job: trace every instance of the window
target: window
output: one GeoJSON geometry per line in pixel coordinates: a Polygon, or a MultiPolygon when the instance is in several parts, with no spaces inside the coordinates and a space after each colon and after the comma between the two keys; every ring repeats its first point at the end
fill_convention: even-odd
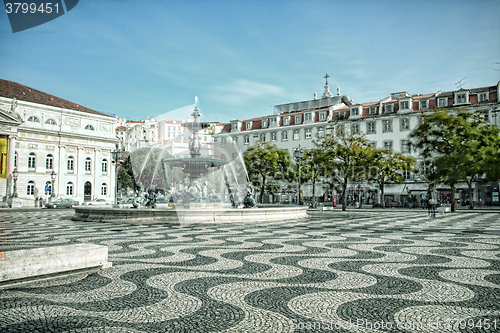
{"type": "Polygon", "coordinates": [[[34,181],[28,181],[27,188],[27,195],[34,195],[35,185],[34,181]]]}
{"type": "Polygon", "coordinates": [[[296,116],[295,117],[295,124],[300,124],[301,122],[301,117],[302,116],[298,115],[296,116]]]}
{"type": "Polygon", "coordinates": [[[94,127],[91,125],[86,125],[84,129],[86,130],[90,130],[94,131],[94,127]]]}
{"type": "Polygon", "coordinates": [[[28,156],[28,171],[35,171],[36,167],[36,157],[35,153],[31,152],[28,156]]]}
{"type": "Polygon", "coordinates": [[[103,159],[101,164],[101,168],[102,174],[107,174],[107,170],[108,164],[107,159],[103,159]]]}
{"type": "Polygon", "coordinates": [[[40,123],[39,119],[35,116],[31,116],[29,117],[28,117],[27,121],[35,123],[40,123]]]}
{"type": "Polygon", "coordinates": [[[401,152],[404,153],[411,153],[410,141],[406,139],[402,139],[404,140],[401,140],[401,152]]]}
{"type": "Polygon", "coordinates": [[[483,102],[488,101],[488,93],[484,92],[486,93],[479,93],[478,96],[478,100],[479,102],[483,102]]]}
{"type": "Polygon", "coordinates": [[[46,157],[46,170],[52,170],[53,168],[53,156],[50,154],[49,153],[46,157]]]}
{"type": "Polygon", "coordinates": [[[370,141],[369,144],[374,148],[376,148],[377,142],[375,141],[370,141]]]}
{"type": "Polygon", "coordinates": [[[45,122],[45,124],[53,125],[57,125],[56,124],[55,120],[49,118],[49,120],[48,118],[45,122]]]}
{"type": "Polygon", "coordinates": [[[409,102],[407,101],[401,101],[400,104],[400,110],[409,109],[409,102]]]}
{"type": "Polygon", "coordinates": [[[300,134],[298,129],[296,130],[294,130],[293,133],[293,140],[299,140],[300,138],[300,134]]]}
{"type": "Polygon", "coordinates": [[[385,120],[383,123],[383,132],[392,132],[392,120],[385,120]]]}
{"type": "Polygon", "coordinates": [[[105,196],[106,194],[107,196],[107,187],[106,183],[102,183],[101,188],[101,195],[105,196]]]}
{"type": "Polygon", "coordinates": [[[367,132],[368,134],[372,134],[376,133],[376,122],[374,121],[370,121],[372,122],[367,122],[367,132]]]}
{"type": "Polygon", "coordinates": [[[266,141],[266,134],[265,133],[261,133],[260,136],[260,141],[266,141]]]}
{"type": "Polygon", "coordinates": [[[237,145],[238,143],[238,137],[237,136],[233,136],[232,139],[232,141],[233,145],[237,145]]]}
{"type": "Polygon", "coordinates": [[[344,135],[345,131],[344,125],[338,125],[337,128],[337,135],[339,136],[344,135]]]}
{"type": "Polygon", "coordinates": [[[68,182],[66,188],[66,195],[73,195],[74,190],[74,186],[72,182],[68,182]]]}
{"type": "Polygon", "coordinates": [[[447,107],[448,105],[447,98],[442,98],[438,99],[438,107],[447,107]]]}
{"type": "Polygon", "coordinates": [[[326,119],[326,114],[325,112],[321,112],[320,114],[319,112],[319,121],[325,121],[326,119]]]}
{"type": "Polygon", "coordinates": [[[85,172],[86,174],[90,174],[91,172],[91,158],[87,157],[85,161],[85,172]]]}
{"type": "Polygon", "coordinates": [[[323,127],[318,127],[317,132],[318,130],[317,135],[319,137],[324,137],[325,128],[323,127]]]}
{"type": "Polygon", "coordinates": [[[466,103],[466,94],[464,93],[460,93],[456,95],[456,103],[459,104],[466,103]]]}
{"type": "Polygon", "coordinates": [[[275,132],[271,132],[271,141],[276,141],[277,133],[275,132]]]}
{"type": "Polygon", "coordinates": [[[281,132],[282,140],[283,141],[287,141],[288,139],[288,133],[287,131],[283,131],[281,132]]]}
{"type": "Polygon", "coordinates": [[[304,121],[312,121],[312,113],[308,112],[309,113],[305,113],[304,116],[304,121]]]}
{"type": "Polygon", "coordinates": [[[244,144],[247,145],[249,144],[249,135],[245,135],[244,138],[244,144]]]}
{"type": "Polygon", "coordinates": [[[262,128],[267,128],[267,120],[262,120],[262,128]]]}
{"type": "Polygon", "coordinates": [[[357,107],[352,109],[351,110],[351,116],[358,116],[359,114],[359,108],[357,107]]]}
{"type": "Polygon", "coordinates": [[[393,111],[393,105],[386,105],[385,108],[385,113],[392,113],[393,111]]]}
{"type": "Polygon", "coordinates": [[[420,110],[423,110],[428,108],[428,106],[427,101],[420,101],[420,110]]]}
{"type": "Polygon", "coordinates": [[[284,120],[284,125],[289,125],[290,123],[290,117],[285,117],[284,120]]]}
{"type": "Polygon", "coordinates": [[[377,114],[377,107],[370,107],[369,112],[370,115],[373,115],[377,114]]]}
{"type": "Polygon", "coordinates": [[[73,173],[74,171],[74,158],[71,156],[69,156],[67,162],[67,169],[68,173],[73,173]]]}
{"type": "Polygon", "coordinates": [[[401,121],[401,130],[404,131],[409,130],[410,128],[409,118],[402,118],[401,121]]]}
{"type": "Polygon", "coordinates": [[[235,122],[231,124],[231,129],[232,131],[236,131],[238,128],[238,123],[235,122]]]}
{"type": "Polygon", "coordinates": [[[221,146],[224,146],[222,147],[226,146],[226,138],[224,137],[222,138],[221,139],[221,146]]]}
{"type": "Polygon", "coordinates": [[[360,125],[357,123],[351,125],[351,133],[357,135],[355,134],[360,134],[360,125]]]}
{"type": "Polygon", "coordinates": [[[252,123],[251,122],[247,122],[246,125],[246,129],[249,130],[251,129],[252,125],[252,123]]]}
{"type": "Polygon", "coordinates": [[[393,150],[393,144],[392,140],[386,140],[388,141],[384,141],[384,148],[391,151],[393,150]]]}
{"type": "Polygon", "coordinates": [[[276,125],[277,125],[277,119],[276,117],[272,117],[271,119],[270,117],[270,124],[271,126],[276,125]]]}
{"type": "Polygon", "coordinates": [[[306,128],[305,131],[305,138],[308,139],[312,138],[312,128],[306,128]]]}

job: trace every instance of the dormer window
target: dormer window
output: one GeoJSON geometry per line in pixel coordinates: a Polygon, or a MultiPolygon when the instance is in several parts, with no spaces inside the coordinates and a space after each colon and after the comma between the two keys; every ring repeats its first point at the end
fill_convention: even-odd
{"type": "Polygon", "coordinates": [[[290,117],[285,117],[284,120],[284,125],[289,125],[290,123],[290,117]]]}
{"type": "Polygon", "coordinates": [[[304,116],[304,120],[305,122],[309,121],[312,121],[312,113],[308,112],[309,113],[305,113],[304,116]]]}
{"type": "MultiPolygon", "coordinates": [[[[267,128],[267,120],[262,120],[262,128],[267,128]]],[[[262,141],[264,141],[263,139],[262,141]]]]}
{"type": "Polygon", "coordinates": [[[468,92],[461,91],[461,92],[455,94],[455,105],[460,104],[467,104],[468,102],[468,92]]]}
{"type": "Polygon", "coordinates": [[[400,109],[409,109],[409,102],[407,101],[401,101],[400,104],[400,109]]]}
{"type": "Polygon", "coordinates": [[[370,115],[373,115],[377,114],[377,107],[370,107],[369,112],[370,115]]]}
{"type": "Polygon", "coordinates": [[[246,122],[246,130],[250,130],[252,127],[252,123],[250,122],[246,122]]]}
{"type": "Polygon", "coordinates": [[[484,102],[489,100],[489,97],[487,92],[483,92],[485,93],[479,93],[478,96],[478,102],[484,102]]]}
{"type": "Polygon", "coordinates": [[[391,104],[389,105],[385,105],[385,113],[392,113],[393,111],[393,105],[391,104]]]}
{"type": "Polygon", "coordinates": [[[465,103],[466,101],[466,94],[464,93],[460,93],[462,94],[457,94],[456,99],[457,103],[465,103]]]}
{"type": "Polygon", "coordinates": [[[439,98],[438,101],[438,107],[447,107],[448,105],[448,99],[446,98],[439,98]]]}
{"type": "Polygon", "coordinates": [[[238,129],[238,123],[236,122],[232,123],[231,124],[231,130],[233,131],[237,131],[238,129]]]}
{"type": "Polygon", "coordinates": [[[302,116],[298,115],[296,116],[295,117],[295,124],[300,124],[301,122],[301,117],[302,116]]]}
{"type": "Polygon", "coordinates": [[[353,108],[351,110],[351,116],[358,116],[359,114],[359,108],[357,107],[353,108]]]}
{"type": "Polygon", "coordinates": [[[428,104],[427,101],[420,101],[420,110],[423,110],[428,108],[428,104]]]}
{"type": "Polygon", "coordinates": [[[326,114],[325,112],[321,112],[320,114],[319,112],[319,121],[325,121],[326,119],[326,114]]]}
{"type": "Polygon", "coordinates": [[[272,126],[276,126],[277,124],[277,117],[271,117],[270,120],[270,125],[272,126]]]}

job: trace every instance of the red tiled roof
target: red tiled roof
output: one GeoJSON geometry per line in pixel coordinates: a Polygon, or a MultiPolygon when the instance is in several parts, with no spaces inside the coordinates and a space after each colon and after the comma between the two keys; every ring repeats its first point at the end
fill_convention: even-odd
{"type": "Polygon", "coordinates": [[[111,116],[71,102],[66,100],[23,85],[16,82],[0,79],[0,96],[8,98],[16,98],[17,100],[40,104],[57,107],[105,116],[111,117],[111,116]]]}

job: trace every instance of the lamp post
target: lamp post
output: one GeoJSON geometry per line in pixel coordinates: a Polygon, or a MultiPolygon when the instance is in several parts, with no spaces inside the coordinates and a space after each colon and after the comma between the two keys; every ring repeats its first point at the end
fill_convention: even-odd
{"type": "Polygon", "coordinates": [[[302,204],[301,191],[301,164],[304,157],[304,150],[301,149],[300,144],[299,147],[294,149],[294,155],[293,153],[294,158],[297,163],[299,167],[298,189],[298,204],[300,205],[302,204]]]}
{"type": "Polygon", "coordinates": [[[117,193],[118,189],[117,178],[118,165],[118,161],[122,159],[123,153],[123,151],[117,146],[115,150],[113,151],[112,152],[112,157],[113,161],[115,164],[115,190],[114,197],[115,195],[114,205],[118,205],[117,200],[117,193]]]}
{"type": "Polygon", "coordinates": [[[57,176],[54,170],[53,170],[51,174],[50,173],[52,184],[52,192],[51,197],[55,198],[56,196],[55,190],[56,186],[55,188],[56,176],[57,176]]]}
{"type": "Polygon", "coordinates": [[[13,187],[13,192],[12,196],[13,198],[17,198],[18,196],[17,191],[17,187],[18,173],[17,168],[15,168],[12,173],[13,178],[14,182],[13,187]]]}

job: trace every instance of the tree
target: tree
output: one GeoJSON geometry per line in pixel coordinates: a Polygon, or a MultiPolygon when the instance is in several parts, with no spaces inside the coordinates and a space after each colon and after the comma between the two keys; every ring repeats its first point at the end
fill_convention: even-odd
{"type": "Polygon", "coordinates": [[[136,185],[145,188],[150,188],[165,189],[165,183],[162,166],[161,164],[163,159],[174,157],[164,149],[156,148],[142,148],[132,152],[130,155],[130,160],[136,185]]]}
{"type": "Polygon", "coordinates": [[[349,179],[354,179],[366,176],[366,168],[373,152],[373,148],[366,139],[362,135],[354,134],[347,134],[338,131],[336,137],[332,132],[315,142],[317,150],[319,151],[317,159],[322,166],[325,177],[335,179],[336,177],[340,181],[342,188],[341,192],[342,210],[346,211],[346,191],[349,179]]]}
{"type": "Polygon", "coordinates": [[[380,190],[382,207],[385,208],[384,187],[387,182],[399,183],[405,180],[403,173],[405,171],[412,171],[416,160],[410,156],[406,156],[400,153],[396,153],[390,150],[384,148],[382,149],[377,149],[373,151],[373,159],[371,162],[370,171],[368,174],[368,179],[377,183],[380,190]]]}
{"type": "Polygon", "coordinates": [[[131,162],[130,160],[130,156],[128,156],[123,163],[122,166],[118,167],[117,176],[117,182],[118,188],[124,188],[122,189],[133,188],[134,186],[134,180],[131,162]]]}
{"type": "MultiPolygon", "coordinates": [[[[491,180],[499,175],[498,156],[500,148],[499,139],[499,129],[486,123],[480,111],[471,111],[463,108],[450,110],[438,109],[434,112],[423,116],[423,121],[411,134],[417,148],[421,150],[421,155],[430,169],[430,178],[437,182],[442,182],[450,186],[451,192],[451,210],[455,212],[455,185],[460,181],[466,181],[469,189],[469,198],[472,198],[472,184],[481,175],[491,180]]],[[[470,206],[472,209],[472,200],[469,200],[470,206]]]]}
{"type": "Polygon", "coordinates": [[[259,202],[262,203],[263,198],[266,188],[266,183],[269,179],[276,180],[286,180],[293,176],[292,175],[291,168],[292,164],[290,156],[285,150],[279,149],[276,146],[266,142],[259,141],[253,146],[249,148],[244,152],[243,157],[247,170],[248,174],[254,185],[260,189],[260,195],[259,202]]]}
{"type": "Polygon", "coordinates": [[[322,155],[320,150],[314,148],[305,150],[304,155],[304,160],[301,167],[301,178],[304,183],[310,181],[312,184],[312,189],[313,205],[315,205],[315,187],[316,183],[321,179],[323,174],[323,169],[321,166],[321,157],[322,155]]]}

